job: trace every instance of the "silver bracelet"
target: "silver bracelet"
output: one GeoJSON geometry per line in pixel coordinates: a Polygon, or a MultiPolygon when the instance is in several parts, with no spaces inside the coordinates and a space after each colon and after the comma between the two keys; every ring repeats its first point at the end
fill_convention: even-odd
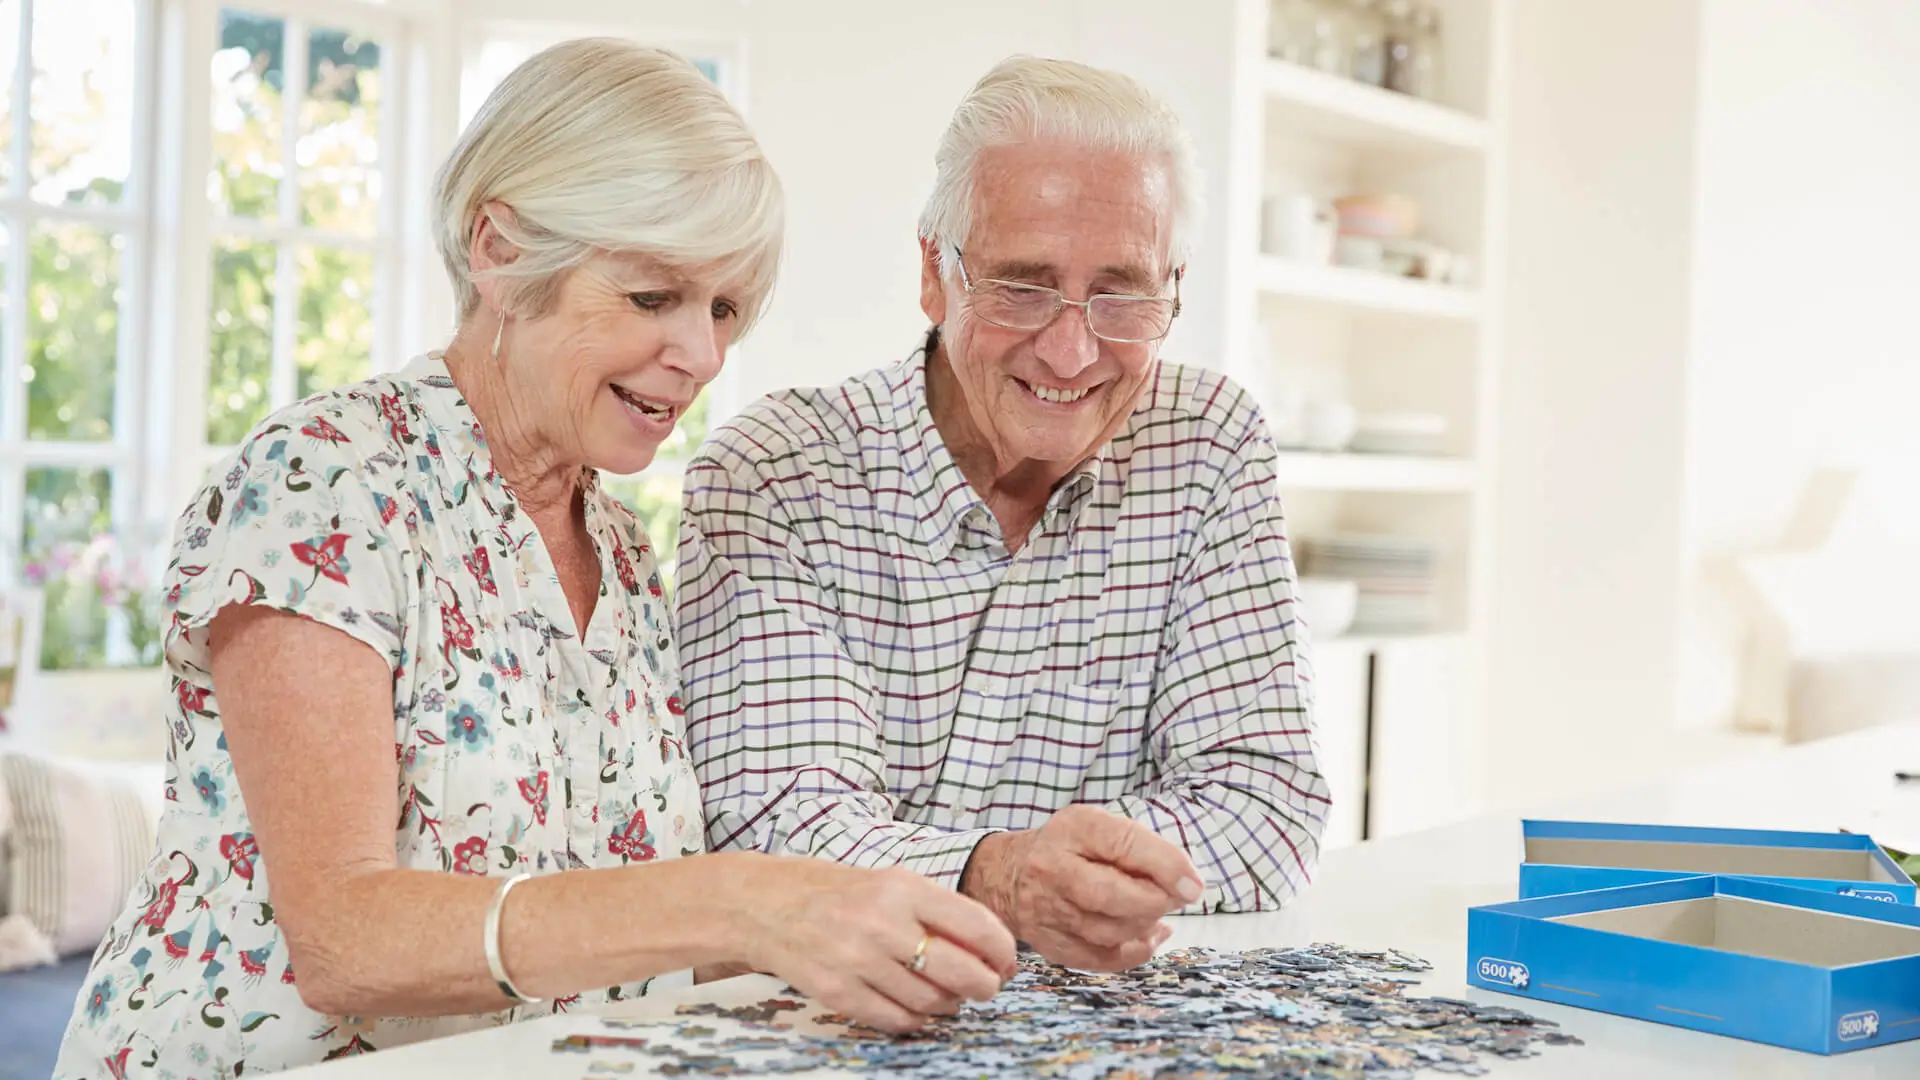
{"type": "Polygon", "coordinates": [[[511,890],[531,875],[521,873],[502,882],[493,897],[485,919],[483,934],[483,945],[490,973],[501,993],[518,1004],[539,1004],[541,999],[529,997],[519,991],[506,972],[500,951],[500,932],[504,903],[511,890]]]}

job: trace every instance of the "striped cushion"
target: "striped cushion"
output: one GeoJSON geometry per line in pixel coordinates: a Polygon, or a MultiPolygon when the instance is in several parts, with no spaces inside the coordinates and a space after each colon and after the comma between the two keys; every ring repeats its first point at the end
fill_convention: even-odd
{"type": "Polygon", "coordinates": [[[135,783],[111,772],[19,754],[0,756],[0,784],[10,805],[12,821],[9,836],[6,911],[25,916],[65,955],[92,950],[122,908],[151,855],[154,841],[153,825],[135,783]]]}

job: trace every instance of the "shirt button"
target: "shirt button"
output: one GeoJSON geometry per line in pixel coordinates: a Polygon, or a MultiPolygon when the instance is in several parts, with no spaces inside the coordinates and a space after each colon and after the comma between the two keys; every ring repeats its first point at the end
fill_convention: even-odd
{"type": "Polygon", "coordinates": [[[1024,583],[1026,576],[1026,563],[1017,561],[1012,564],[1008,571],[1006,579],[1009,583],[1017,584],[1024,583]]]}

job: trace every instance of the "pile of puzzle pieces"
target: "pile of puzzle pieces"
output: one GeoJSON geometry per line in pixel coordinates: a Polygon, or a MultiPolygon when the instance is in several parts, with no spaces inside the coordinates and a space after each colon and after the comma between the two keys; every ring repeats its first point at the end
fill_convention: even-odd
{"type": "Polygon", "coordinates": [[[635,1071],[628,1053],[652,1057],[653,1071],[674,1076],[729,1076],[833,1069],[918,1080],[1044,1076],[1076,1080],[1197,1080],[1245,1076],[1339,1080],[1403,1080],[1424,1069],[1463,1075],[1484,1074],[1484,1056],[1533,1057],[1542,1045],[1578,1044],[1550,1023],[1509,1008],[1444,998],[1408,998],[1402,990],[1431,965],[1406,954],[1317,945],[1310,948],[1226,953],[1195,949],[1172,952],[1123,974],[1073,972],[1025,955],[1018,975],[992,1001],[967,1005],[957,1016],[937,1018],[919,1033],[895,1038],[826,1014],[800,1032],[780,1017],[810,1009],[801,1001],[779,998],[744,1007],[682,1006],[677,1020],[602,1021],[621,1034],[575,1036],[555,1042],[555,1052],[591,1054],[587,1076],[615,1076],[635,1071]],[[700,1017],[733,1022],[744,1034],[722,1034],[700,1017]],[[652,1039],[636,1033],[657,1028],[652,1039]]]}

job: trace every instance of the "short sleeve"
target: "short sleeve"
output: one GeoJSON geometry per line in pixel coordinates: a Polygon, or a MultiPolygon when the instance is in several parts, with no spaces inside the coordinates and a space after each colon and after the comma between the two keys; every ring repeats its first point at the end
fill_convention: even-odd
{"type": "Polygon", "coordinates": [[[399,552],[387,528],[397,509],[395,496],[370,489],[354,440],[336,424],[338,413],[308,411],[306,418],[266,424],[225,463],[223,472],[199,492],[180,520],[167,573],[167,603],[172,616],[168,647],[205,648],[205,629],[227,605],[257,605],[308,618],[367,643],[396,670],[402,655],[403,578],[399,552]]]}

